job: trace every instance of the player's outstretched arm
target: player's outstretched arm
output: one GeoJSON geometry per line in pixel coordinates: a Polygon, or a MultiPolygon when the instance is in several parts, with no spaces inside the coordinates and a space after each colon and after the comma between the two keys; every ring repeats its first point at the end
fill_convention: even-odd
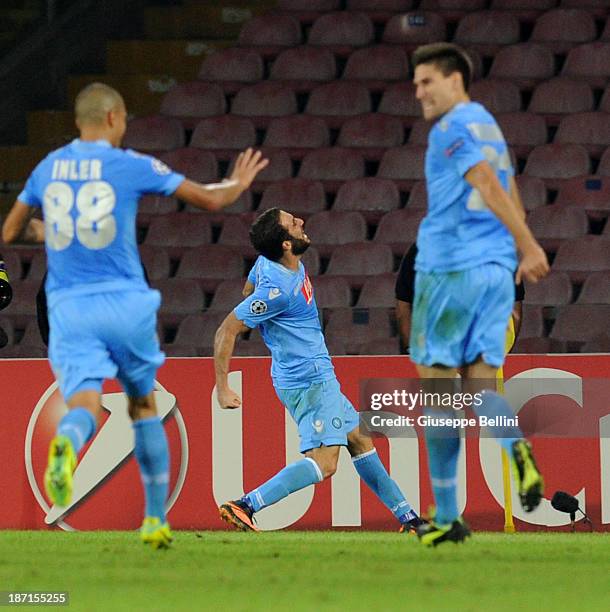
{"type": "Polygon", "coordinates": [[[515,282],[520,283],[522,277],[531,282],[537,282],[549,272],[549,264],[545,253],[536,240],[527,225],[518,206],[503,188],[488,161],[482,161],[471,168],[464,177],[471,186],[478,190],[489,209],[502,221],[511,233],[522,256],[515,282]]]}
{"type": "Polygon", "coordinates": [[[268,160],[262,157],[261,152],[248,148],[247,150],[239,154],[233,171],[230,177],[219,183],[205,185],[186,179],[180,184],[175,193],[178,198],[204,210],[217,211],[235,202],[244,191],[248,189],[258,173],[268,165],[268,160]]]}
{"type": "Polygon", "coordinates": [[[215,335],[214,348],[214,359],[216,379],[216,387],[218,399],[221,408],[232,409],[240,407],[241,403],[241,399],[238,394],[231,389],[228,384],[229,363],[233,352],[236,339],[239,334],[249,330],[249,329],[243,322],[238,320],[232,311],[225,319],[218,329],[215,335]]]}
{"type": "Polygon", "coordinates": [[[19,241],[28,242],[44,242],[44,223],[39,219],[31,218],[34,209],[21,201],[17,200],[10,211],[2,227],[2,240],[7,244],[19,241]]]}

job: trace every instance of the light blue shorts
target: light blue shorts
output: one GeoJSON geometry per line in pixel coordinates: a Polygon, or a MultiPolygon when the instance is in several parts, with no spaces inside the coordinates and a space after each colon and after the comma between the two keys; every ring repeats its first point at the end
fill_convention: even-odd
{"type": "Polygon", "coordinates": [[[50,334],[49,343],[49,358],[65,402],[77,391],[92,390],[101,392],[104,379],[118,378],[129,397],[143,397],[152,391],[157,369],[164,363],[165,355],[161,352],[156,331],[156,314],[160,306],[161,296],[157,290],[101,293],[65,298],[49,309],[50,334]]]}
{"type": "Polygon", "coordinates": [[[342,393],[337,378],[319,383],[312,383],[309,387],[300,389],[276,389],[278,396],[297,424],[300,438],[300,452],[303,453],[311,449],[322,446],[347,445],[347,435],[359,425],[359,415],[351,403],[342,393]]]}
{"type": "Polygon", "coordinates": [[[446,273],[431,273],[417,272],[416,277],[410,344],[411,359],[418,364],[426,366],[441,365],[449,367],[457,367],[474,363],[481,357],[486,364],[497,368],[503,364],[506,332],[515,297],[513,273],[507,268],[492,262],[463,271],[446,273]]]}

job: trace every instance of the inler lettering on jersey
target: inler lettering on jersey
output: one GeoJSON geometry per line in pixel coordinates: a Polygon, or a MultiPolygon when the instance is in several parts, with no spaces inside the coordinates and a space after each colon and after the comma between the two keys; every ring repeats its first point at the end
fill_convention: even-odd
{"type": "Polygon", "coordinates": [[[97,180],[101,180],[102,176],[102,165],[100,160],[96,159],[83,159],[81,160],[55,160],[53,164],[52,175],[52,180],[72,180],[76,181],[97,180]]]}

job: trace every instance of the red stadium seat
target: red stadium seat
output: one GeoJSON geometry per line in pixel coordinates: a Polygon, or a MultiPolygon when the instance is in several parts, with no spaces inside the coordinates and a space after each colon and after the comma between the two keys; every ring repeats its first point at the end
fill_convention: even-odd
{"type": "Polygon", "coordinates": [[[610,353],[610,335],[606,333],[603,333],[584,343],[580,350],[581,353],[610,353]]]}
{"type": "Polygon", "coordinates": [[[379,107],[379,112],[395,116],[402,120],[405,125],[410,126],[414,121],[422,116],[421,103],[415,98],[415,89],[412,83],[408,82],[402,83],[394,83],[388,86],[384,92],[379,107]]]}
{"type": "Polygon", "coordinates": [[[391,180],[372,177],[366,177],[346,182],[340,187],[333,205],[333,211],[356,211],[362,214],[368,223],[378,223],[380,219],[385,213],[400,208],[400,194],[395,184],[391,180]]]}
{"type": "Polygon", "coordinates": [[[397,44],[403,46],[412,52],[419,45],[446,39],[447,26],[443,17],[434,12],[424,12],[416,11],[403,14],[397,14],[390,18],[385,27],[382,38],[382,41],[387,44],[397,44]]]}
{"type": "Polygon", "coordinates": [[[365,168],[363,156],[357,150],[339,147],[333,147],[314,150],[306,155],[299,170],[299,177],[322,181],[326,191],[336,192],[343,181],[365,177],[365,168]]]}
{"type": "Polygon", "coordinates": [[[172,88],[163,98],[160,111],[162,115],[179,118],[185,127],[192,128],[197,120],[205,117],[221,115],[226,112],[226,102],[223,90],[216,84],[199,81],[190,81],[192,82],[181,83],[172,88]]]}
{"type": "Polygon", "coordinates": [[[606,19],[604,28],[599,40],[602,42],[610,42],[610,17],[607,17],[606,19]]]}
{"type": "Polygon", "coordinates": [[[218,51],[205,58],[198,75],[199,80],[216,82],[226,93],[233,93],[239,89],[245,84],[258,82],[264,78],[264,66],[262,58],[259,53],[252,49],[231,48],[218,51]]]}
{"type": "Polygon", "coordinates": [[[558,125],[562,117],[570,114],[590,111],[594,110],[594,98],[592,89],[586,82],[559,77],[539,84],[535,89],[528,110],[531,112],[544,115],[548,125],[558,125]]]}
{"type": "MultiPolygon", "coordinates": [[[[593,216],[600,216],[604,217],[610,214],[610,179],[603,176],[586,176],[582,177],[576,177],[563,183],[557,196],[555,204],[559,206],[576,206],[581,207],[593,216]]],[[[607,166],[610,174],[610,162],[607,166]]],[[[610,159],[610,154],[607,159],[610,159]]]]}
{"type": "Polygon", "coordinates": [[[551,352],[551,342],[549,338],[542,338],[522,337],[520,336],[516,341],[511,351],[514,354],[546,354],[551,352]]]}
{"type": "Polygon", "coordinates": [[[592,340],[607,332],[610,318],[610,305],[573,304],[561,307],[549,337],[554,341],[560,341],[562,349],[572,352],[583,345],[587,341],[592,340]]]}
{"type": "Polygon", "coordinates": [[[255,258],[256,254],[250,241],[249,232],[249,225],[239,217],[233,216],[225,219],[223,223],[221,232],[218,240],[218,244],[232,247],[235,251],[239,251],[243,256],[255,258]]]}
{"type": "Polygon", "coordinates": [[[302,39],[301,27],[298,20],[289,15],[270,15],[256,16],[246,22],[242,28],[239,35],[238,44],[243,47],[255,47],[257,51],[266,57],[275,55],[285,48],[301,45],[302,39]]]}
{"type": "Polygon", "coordinates": [[[336,54],[346,56],[356,47],[367,46],[373,42],[374,34],[374,28],[370,19],[362,13],[341,11],[322,15],[313,23],[308,39],[308,44],[328,47],[336,54]]]}
{"type": "Polygon", "coordinates": [[[460,45],[475,48],[484,56],[494,56],[502,46],[517,44],[520,39],[520,28],[518,19],[509,13],[490,10],[478,11],[480,12],[469,13],[460,20],[454,38],[454,42],[460,45]]]}
{"type": "Polygon", "coordinates": [[[249,340],[245,340],[242,336],[239,337],[235,347],[234,354],[236,356],[269,356],[270,352],[259,334],[253,331],[250,335],[251,336],[249,340]]]}
{"type": "Polygon", "coordinates": [[[529,155],[524,171],[526,175],[534,176],[544,179],[548,188],[557,189],[563,181],[576,176],[590,174],[590,160],[585,148],[580,145],[555,143],[536,147],[529,155]]]}
{"type": "Polygon", "coordinates": [[[307,272],[311,276],[317,276],[320,272],[320,257],[318,252],[316,248],[310,246],[303,256],[301,261],[303,264],[307,272]]]}
{"type": "Polygon", "coordinates": [[[348,354],[358,354],[359,349],[362,344],[372,340],[391,338],[391,332],[388,313],[386,309],[359,309],[343,308],[330,311],[328,322],[325,328],[325,335],[340,340],[345,343],[348,354]]]}
{"type": "Polygon", "coordinates": [[[593,87],[604,87],[610,77],[610,43],[603,43],[591,43],[578,46],[570,50],[567,57],[562,70],[562,75],[572,78],[585,80],[593,87]]]}
{"type": "Polygon", "coordinates": [[[366,85],[371,89],[384,89],[388,81],[404,81],[410,73],[408,59],[405,51],[401,48],[385,45],[378,45],[354,51],[348,59],[342,78],[348,80],[358,80],[367,81],[366,85]]]}
{"type": "Polygon", "coordinates": [[[337,142],[337,146],[359,148],[366,159],[380,160],[387,148],[402,145],[404,140],[404,127],[398,118],[378,113],[371,113],[346,120],[341,129],[337,142]]]}
{"type": "Polygon", "coordinates": [[[272,183],[264,190],[258,212],[275,207],[283,209],[297,216],[306,218],[315,213],[323,211],[327,205],[323,186],[321,182],[302,178],[293,178],[272,183]]]}
{"type": "Polygon", "coordinates": [[[235,97],[231,106],[231,111],[234,115],[247,117],[251,119],[257,128],[267,128],[270,118],[295,114],[297,110],[297,103],[295,93],[291,90],[277,83],[264,81],[254,85],[242,88],[235,97]]]}
{"type": "Polygon", "coordinates": [[[494,78],[511,80],[521,88],[532,88],[539,82],[551,78],[555,71],[555,62],[552,52],[544,46],[531,43],[522,43],[502,48],[495,57],[489,75],[494,78]]]}
{"type": "Polygon", "coordinates": [[[562,272],[551,272],[550,274],[536,283],[530,283],[525,280],[525,292],[524,303],[546,306],[559,306],[568,304],[572,301],[573,291],[569,276],[562,272]]]}
{"type": "Polygon", "coordinates": [[[548,47],[555,53],[565,53],[575,45],[593,41],[597,36],[595,21],[592,15],[585,10],[559,8],[546,12],[537,19],[530,40],[534,42],[541,43],[548,47]]]}
{"type": "Polygon", "coordinates": [[[219,117],[207,118],[198,123],[192,135],[190,146],[213,150],[218,157],[230,158],[235,156],[237,152],[254,145],[256,141],[256,130],[250,119],[229,115],[219,117]]]}
{"type": "Polygon", "coordinates": [[[349,307],[351,303],[351,291],[349,285],[345,279],[326,276],[322,275],[311,279],[314,290],[314,295],[318,308],[334,308],[349,307]]]}
{"type": "Polygon", "coordinates": [[[47,358],[47,351],[46,347],[32,346],[21,343],[8,346],[3,349],[0,354],[0,359],[22,359],[47,358]]]}
{"type": "Polygon", "coordinates": [[[216,310],[228,313],[234,309],[236,305],[240,303],[244,298],[242,293],[246,280],[245,278],[223,280],[217,287],[209,307],[210,310],[216,310]]]}
{"type": "Polygon", "coordinates": [[[159,312],[159,316],[162,323],[172,326],[178,325],[185,316],[202,311],[204,306],[204,295],[200,287],[195,283],[190,280],[176,278],[154,281],[153,286],[161,292],[162,296],[162,302],[159,312]]]}
{"type": "MultiPolygon", "coordinates": [[[[11,319],[4,316],[0,316],[0,329],[4,330],[7,337],[7,346],[9,347],[14,344],[15,336],[13,323],[11,319]]],[[[4,357],[4,355],[6,348],[2,348],[0,354],[0,358],[4,357]]]]}
{"type": "Polygon", "coordinates": [[[608,9],[608,5],[607,0],[561,0],[559,5],[563,8],[574,8],[583,9],[597,17],[603,17],[607,15],[608,9]]]}
{"type": "Polygon", "coordinates": [[[0,260],[4,260],[6,271],[10,280],[16,281],[22,278],[22,266],[20,258],[17,252],[13,250],[7,250],[3,244],[2,252],[2,256],[0,256],[0,260]]]}
{"type": "Polygon", "coordinates": [[[141,198],[138,205],[137,222],[138,227],[142,227],[147,228],[152,219],[156,216],[178,212],[178,202],[176,198],[157,195],[146,195],[141,198]]]}
{"type": "Polygon", "coordinates": [[[122,145],[125,148],[132,148],[139,151],[151,152],[164,151],[184,146],[185,142],[185,136],[183,127],[179,120],[172,118],[164,117],[160,115],[155,116],[136,118],[129,121],[122,145]]]}
{"type": "Polygon", "coordinates": [[[308,22],[313,22],[320,12],[335,11],[340,9],[341,0],[278,0],[278,9],[282,11],[293,11],[296,16],[303,21],[308,22]]]}
{"type": "Polygon", "coordinates": [[[392,338],[374,339],[365,342],[360,345],[358,355],[401,355],[400,345],[400,341],[398,337],[394,337],[392,338]]]}
{"type": "Polygon", "coordinates": [[[244,262],[242,256],[233,249],[222,245],[213,244],[188,250],[181,259],[176,275],[180,279],[195,279],[205,292],[213,292],[222,281],[228,279],[242,278],[244,274],[244,262]]]}
{"type": "Polygon", "coordinates": [[[270,79],[288,83],[298,91],[308,91],[321,82],[331,81],[337,77],[337,69],[334,55],[327,48],[311,46],[301,46],[288,49],[280,53],[271,66],[270,79]]]}
{"type": "Polygon", "coordinates": [[[250,213],[252,209],[252,190],[247,190],[242,193],[238,200],[229,206],[224,208],[219,212],[214,212],[186,204],[185,212],[199,214],[204,213],[213,225],[220,223],[228,215],[240,215],[244,213],[250,213]]]}
{"type": "Polygon", "coordinates": [[[479,11],[485,9],[488,3],[487,0],[421,0],[419,7],[420,10],[424,10],[437,12],[443,15],[443,17],[449,21],[457,21],[466,15],[475,11],[479,11]]]}
{"type": "Polygon", "coordinates": [[[557,4],[557,0],[492,0],[490,8],[494,10],[502,10],[507,11],[514,15],[521,21],[528,22],[532,22],[543,12],[554,8],[557,4]]]}
{"type": "Polygon", "coordinates": [[[156,281],[169,278],[170,274],[170,259],[167,251],[161,248],[142,245],[139,250],[141,260],[150,281],[156,281]]]}
{"type": "Polygon", "coordinates": [[[527,338],[540,337],[544,336],[544,325],[543,310],[542,306],[536,305],[524,304],[523,307],[521,328],[519,333],[521,338],[527,338]]]}
{"type": "Polygon", "coordinates": [[[552,265],[552,271],[563,271],[567,273],[572,281],[578,283],[583,283],[590,273],[610,270],[610,240],[603,236],[585,236],[578,239],[565,241],[559,249],[552,265]]]}
{"type": "Polygon", "coordinates": [[[505,113],[497,115],[496,119],[508,144],[517,157],[521,158],[525,158],[536,146],[546,144],[547,140],[547,129],[545,121],[541,116],[527,112],[517,112],[515,113],[505,113]]]}
{"type": "Polygon", "coordinates": [[[350,211],[322,211],[311,216],[307,223],[305,231],[323,257],[330,255],[336,247],[344,244],[363,241],[366,239],[367,229],[366,223],[361,213],[350,211]]]}
{"type": "Polygon", "coordinates": [[[555,137],[555,142],[562,143],[575,143],[580,144],[585,147],[592,156],[599,157],[610,141],[610,113],[594,112],[587,112],[568,115],[562,119],[555,137]]]}
{"type": "Polygon", "coordinates": [[[409,145],[427,145],[429,133],[433,123],[424,119],[418,119],[412,124],[408,139],[409,145]]]}
{"type": "Polygon", "coordinates": [[[262,149],[261,152],[269,161],[268,166],[257,175],[256,180],[251,189],[256,193],[261,193],[270,182],[288,179],[292,177],[293,168],[290,156],[287,150],[283,149],[262,149]]]}
{"type": "Polygon", "coordinates": [[[340,128],[346,117],[359,115],[371,112],[372,106],[369,91],[364,85],[356,83],[338,81],[316,87],[311,91],[305,112],[312,115],[323,117],[331,128],[340,128]]]}
{"type": "Polygon", "coordinates": [[[274,147],[289,148],[290,158],[299,159],[312,149],[330,146],[330,133],[326,123],[322,118],[299,114],[272,119],[269,123],[263,143],[265,147],[274,147]]]}
{"type": "MultiPolygon", "coordinates": [[[[27,281],[41,281],[47,272],[47,260],[45,251],[40,251],[35,253],[31,260],[29,269],[27,275],[27,281]]],[[[10,269],[7,265],[7,270],[9,270],[9,278],[11,278],[10,269]]],[[[6,258],[5,260],[5,265],[7,263],[6,258]]]]}
{"type": "Polygon", "coordinates": [[[384,23],[392,17],[396,13],[404,13],[413,9],[415,4],[415,0],[347,0],[347,10],[365,12],[375,23],[384,23]]]}
{"type": "Polygon", "coordinates": [[[547,201],[547,191],[543,180],[537,177],[525,175],[517,175],[515,179],[520,196],[524,207],[527,212],[546,205],[547,201]]]}
{"type": "Polygon", "coordinates": [[[578,238],[587,234],[589,225],[586,212],[580,208],[571,207],[546,206],[531,212],[528,216],[528,224],[536,237],[546,251],[553,252],[557,250],[563,241],[567,239],[578,238]]]}
{"type": "Polygon", "coordinates": [[[424,180],[424,160],[426,147],[421,146],[405,146],[388,149],[382,158],[377,174],[378,177],[391,179],[395,181],[399,189],[408,191],[416,181],[424,180]]]}
{"type": "Polygon", "coordinates": [[[39,327],[36,321],[30,321],[25,328],[23,336],[18,344],[21,346],[34,347],[41,348],[46,350],[46,346],[44,342],[40,333],[39,327]]]}
{"type": "Polygon", "coordinates": [[[427,210],[427,189],[425,181],[417,181],[412,187],[409,193],[406,208],[413,210],[417,209],[420,210],[427,210]]]}
{"type": "Polygon", "coordinates": [[[226,316],[226,312],[204,312],[206,313],[190,314],[180,324],[173,344],[179,346],[196,346],[198,354],[203,355],[211,354],[210,349],[212,349],[214,344],[214,337],[218,328],[226,316]]]}
{"type": "Polygon", "coordinates": [[[150,247],[162,247],[168,250],[172,257],[180,256],[186,249],[211,243],[212,234],[209,220],[207,216],[183,213],[175,213],[152,218],[144,244],[150,247]]]}
{"type": "Polygon", "coordinates": [[[469,91],[469,95],[473,101],[480,102],[488,110],[494,114],[500,113],[517,112],[521,110],[521,95],[519,89],[515,84],[508,81],[500,81],[493,79],[483,79],[473,82],[469,91]]]}
{"type": "Polygon", "coordinates": [[[356,307],[363,308],[394,308],[396,304],[394,292],[396,281],[396,276],[393,272],[373,277],[367,278],[363,286],[357,302],[356,307]]]}
{"type": "Polygon", "coordinates": [[[190,179],[204,183],[216,182],[218,175],[218,165],[215,156],[211,152],[195,147],[186,147],[171,151],[162,155],[160,159],[175,171],[183,174],[190,179]]]}
{"type": "Polygon", "coordinates": [[[393,257],[391,249],[388,245],[368,242],[360,242],[341,245],[336,247],[330,260],[326,274],[330,276],[342,276],[346,278],[351,286],[359,288],[363,285],[367,276],[374,276],[380,274],[392,272],[393,264],[393,257]]]}
{"type": "Polygon", "coordinates": [[[600,272],[595,272],[589,275],[585,281],[577,301],[578,303],[587,304],[610,304],[610,268],[609,270],[600,272]]]}
{"type": "Polygon", "coordinates": [[[375,242],[389,245],[395,255],[402,256],[411,245],[416,241],[418,228],[424,216],[424,212],[420,210],[416,209],[405,208],[392,211],[386,214],[381,220],[374,237],[375,242]]]}

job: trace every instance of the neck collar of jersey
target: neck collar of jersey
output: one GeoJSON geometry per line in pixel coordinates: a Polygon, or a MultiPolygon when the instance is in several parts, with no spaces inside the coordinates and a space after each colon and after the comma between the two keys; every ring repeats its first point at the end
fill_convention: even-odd
{"type": "Polygon", "coordinates": [[[112,147],[111,143],[107,140],[103,139],[92,141],[84,141],[77,138],[72,141],[72,144],[79,147],[87,147],[100,146],[110,148],[112,147]]]}

